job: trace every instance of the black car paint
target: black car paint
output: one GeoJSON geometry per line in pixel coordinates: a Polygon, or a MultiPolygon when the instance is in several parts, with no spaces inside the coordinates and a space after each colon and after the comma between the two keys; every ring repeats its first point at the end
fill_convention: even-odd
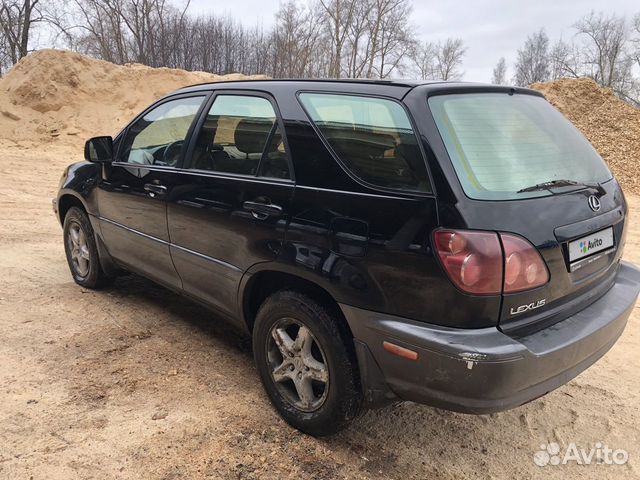
{"type": "MultiPolygon", "coordinates": [[[[237,290],[243,276],[265,271],[278,271],[297,275],[322,287],[338,302],[439,325],[466,328],[480,328],[497,324],[539,328],[563,317],[553,300],[569,301],[577,282],[583,292],[615,269],[621,249],[601,261],[611,267],[580,273],[590,279],[568,277],[562,243],[553,235],[554,228],[595,217],[587,205],[585,191],[526,200],[492,202],[472,200],[464,195],[425,101],[429,95],[481,91],[513,93],[514,89],[471,86],[466,84],[390,85],[372,83],[275,81],[256,84],[244,82],[190,87],[157,102],[146,111],[165,101],[186,96],[211,94],[199,113],[202,117],[216,94],[252,94],[269,98],[279,112],[296,181],[279,181],[191,170],[187,168],[194,138],[182,151],[187,154],[177,168],[133,166],[116,162],[110,166],[86,165],[77,168],[96,189],[77,187],[71,175],[61,193],[81,194],[89,213],[100,218],[101,238],[112,256],[126,268],[137,271],[170,288],[188,293],[232,318],[243,319],[243,293],[237,290]],[[377,96],[404,102],[420,136],[432,182],[433,194],[390,191],[366,185],[343,169],[312,126],[295,95],[302,90],[377,96]],[[519,233],[539,248],[550,270],[551,282],[537,290],[505,296],[481,297],[465,294],[454,287],[442,270],[431,248],[431,234],[437,227],[477,229],[519,233]],[[257,221],[241,204],[262,197],[284,207],[282,216],[257,221]],[[543,309],[511,318],[509,308],[546,298],[543,309]],[[147,183],[167,186],[166,195],[154,194],[145,190],[147,183]],[[531,219],[531,204],[535,204],[536,222],[531,219]]],[[[608,193],[601,198],[603,213],[621,207],[614,238],[622,240],[626,207],[621,190],[614,180],[604,185],[608,193]]],[[[576,237],[592,232],[588,222],[576,237]]],[[[196,132],[201,121],[195,121],[190,133],[196,132]]],[[[518,94],[538,94],[518,88],[518,94]]]]}
{"type": "MultiPolygon", "coordinates": [[[[189,87],[160,100],[150,108],[177,96],[208,95],[207,99],[191,129],[177,168],[157,166],[135,167],[117,162],[105,165],[81,163],[70,166],[63,179],[57,202],[61,221],[67,205],[79,200],[89,214],[105,257],[116,266],[135,271],[203,303],[245,330],[251,330],[251,313],[248,308],[254,278],[276,271],[315,285],[344,307],[446,328],[502,331],[514,338],[532,334],[568,318],[604,296],[615,281],[624,244],[627,209],[622,191],[615,179],[603,184],[602,209],[596,214],[588,208],[588,189],[531,199],[495,202],[472,200],[464,194],[425,100],[431,95],[480,91],[513,94],[540,95],[527,89],[440,83],[422,85],[357,82],[310,82],[272,81],[225,83],[189,87]],[[432,185],[432,193],[396,191],[374,187],[359,180],[341,165],[313,127],[295,95],[302,90],[385,97],[402,103],[409,113],[421,142],[432,185]],[[188,168],[196,132],[215,94],[241,92],[269,98],[278,112],[294,177],[289,181],[199,171],[188,168]],[[523,236],[539,250],[549,269],[551,282],[534,290],[509,295],[475,296],[460,292],[446,276],[432,247],[432,235],[437,228],[458,228],[510,232],[523,236]],[[579,273],[569,274],[566,246],[568,241],[613,224],[616,249],[579,273]],[[283,207],[280,214],[257,218],[246,206],[247,201],[269,202],[283,207]],[[511,308],[545,299],[544,307],[513,316],[511,308]],[[151,192],[145,185],[161,185],[167,188],[162,194],[151,192]]],[[[358,348],[359,363],[371,365],[373,382],[380,376],[379,367],[366,346],[358,348]]],[[[126,129],[113,141],[116,151],[126,129]]]]}

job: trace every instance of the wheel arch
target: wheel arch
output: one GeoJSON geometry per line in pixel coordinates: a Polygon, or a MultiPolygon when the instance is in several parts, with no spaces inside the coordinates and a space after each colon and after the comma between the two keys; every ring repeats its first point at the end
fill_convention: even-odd
{"type": "Polygon", "coordinates": [[[66,215],[70,209],[75,206],[79,208],[88,214],[88,210],[86,205],[84,201],[74,192],[66,191],[59,196],[58,203],[58,218],[61,224],[64,224],[64,220],[66,215]]]}
{"type": "Polygon", "coordinates": [[[115,276],[122,272],[121,270],[109,252],[107,247],[101,234],[100,226],[96,217],[92,215],[83,198],[73,190],[65,190],[60,195],[58,199],[58,218],[62,226],[64,226],[64,221],[67,214],[71,208],[76,207],[80,209],[86,214],[93,229],[100,263],[103,271],[108,275],[115,276]]]}
{"type": "Polygon", "coordinates": [[[317,282],[292,272],[277,269],[273,268],[262,269],[245,276],[240,285],[239,305],[241,317],[245,324],[248,331],[252,332],[256,314],[261,304],[272,294],[280,290],[289,289],[304,293],[319,301],[328,308],[342,321],[353,338],[353,335],[346,319],[339,305],[338,301],[332,293],[317,282]]]}

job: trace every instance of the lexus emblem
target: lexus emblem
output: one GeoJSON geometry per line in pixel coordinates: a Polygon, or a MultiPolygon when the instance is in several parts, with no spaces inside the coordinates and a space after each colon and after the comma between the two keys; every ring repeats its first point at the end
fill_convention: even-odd
{"type": "Polygon", "coordinates": [[[601,205],[600,201],[595,195],[591,195],[588,199],[588,203],[590,208],[595,212],[599,211],[601,207],[601,205]]]}

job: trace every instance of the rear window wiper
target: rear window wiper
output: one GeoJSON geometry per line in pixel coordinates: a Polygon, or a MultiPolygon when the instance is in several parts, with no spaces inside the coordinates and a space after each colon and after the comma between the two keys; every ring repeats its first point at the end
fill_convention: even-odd
{"type": "Polygon", "coordinates": [[[552,188],[568,187],[573,186],[588,188],[597,191],[601,195],[606,193],[603,187],[598,183],[594,184],[565,179],[559,179],[540,183],[518,190],[517,193],[521,193],[545,190],[549,190],[552,188]]]}

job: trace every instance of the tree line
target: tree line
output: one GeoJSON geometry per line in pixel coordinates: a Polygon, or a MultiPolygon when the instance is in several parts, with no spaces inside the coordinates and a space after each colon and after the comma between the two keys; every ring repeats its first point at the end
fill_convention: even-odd
{"type": "MultiPolygon", "coordinates": [[[[573,35],[568,41],[560,37],[552,44],[546,32],[543,28],[529,35],[524,44],[517,52],[512,83],[519,86],[527,86],[537,82],[543,82],[565,78],[591,78],[603,87],[611,88],[618,96],[630,103],[640,106],[640,79],[635,75],[640,68],[640,12],[631,19],[613,14],[591,12],[572,25],[573,35]]],[[[498,84],[508,83],[506,62],[504,58],[500,58],[493,71],[492,82],[498,84]]]]}
{"type": "Polygon", "coordinates": [[[208,14],[194,15],[188,12],[189,3],[180,6],[167,0],[50,0],[45,7],[40,0],[0,0],[0,63],[5,69],[28,53],[29,36],[37,26],[46,24],[48,29],[56,33],[57,41],[67,48],[118,64],[135,62],[157,67],[162,66],[219,73],[265,74],[278,78],[327,77],[339,78],[346,77],[387,78],[416,73],[422,78],[456,79],[462,77],[461,65],[465,50],[461,39],[448,39],[434,43],[421,43],[410,20],[412,6],[409,0],[311,0],[307,2],[286,1],[279,6],[272,27],[248,27],[232,17],[208,14]]]}
{"type": "MultiPolygon", "coordinates": [[[[34,35],[50,35],[56,45],[118,64],[135,62],[155,67],[167,67],[220,73],[266,74],[275,78],[342,77],[379,78],[411,77],[428,80],[458,80],[464,76],[463,63],[467,48],[461,38],[448,38],[437,41],[422,41],[411,21],[412,0],[288,0],[280,4],[271,26],[247,26],[233,17],[190,13],[189,3],[177,4],[175,0],[0,0],[0,74],[28,53],[34,42],[34,35]]],[[[560,78],[590,77],[603,86],[611,88],[625,100],[637,103],[640,98],[640,80],[634,75],[640,68],[640,13],[630,20],[619,16],[593,12],[574,23],[571,39],[560,38],[552,44],[544,29],[532,33],[518,51],[511,79],[506,59],[500,58],[493,72],[493,83],[523,85],[560,78]]]]}

